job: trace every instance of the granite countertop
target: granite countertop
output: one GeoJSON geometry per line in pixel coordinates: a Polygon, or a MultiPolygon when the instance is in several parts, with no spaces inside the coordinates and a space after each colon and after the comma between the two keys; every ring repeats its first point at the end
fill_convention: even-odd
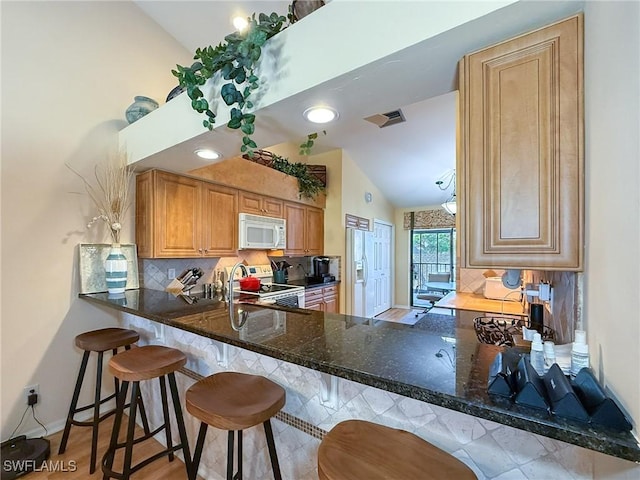
{"type": "Polygon", "coordinates": [[[80,294],[82,299],[285,361],[461,412],[636,462],[640,462],[640,447],[631,433],[607,431],[589,425],[552,416],[545,411],[518,406],[508,399],[487,394],[488,368],[502,348],[479,343],[473,329],[473,319],[483,313],[455,309],[452,315],[429,313],[413,326],[403,324],[323,312],[252,304],[242,300],[230,309],[220,296],[210,299],[198,298],[191,304],[181,298],[162,291],[140,289],[126,291],[123,298],[110,299],[106,293],[80,294]],[[231,327],[230,315],[237,326],[242,322],[245,326],[238,331],[231,327]]]}
{"type": "Polygon", "coordinates": [[[291,285],[302,286],[307,290],[325,287],[339,284],[341,280],[335,280],[330,282],[322,283],[315,283],[309,284],[306,279],[299,279],[295,280],[291,280],[287,283],[291,285]]]}

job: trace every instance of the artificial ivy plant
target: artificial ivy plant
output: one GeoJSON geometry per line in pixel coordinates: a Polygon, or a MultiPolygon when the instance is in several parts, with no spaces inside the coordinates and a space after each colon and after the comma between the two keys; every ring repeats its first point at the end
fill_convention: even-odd
{"type": "Polygon", "coordinates": [[[318,194],[325,191],[325,187],[321,181],[318,178],[311,174],[306,164],[300,162],[294,163],[289,162],[286,158],[273,154],[272,155],[272,160],[271,167],[286,174],[297,177],[300,196],[304,198],[313,198],[318,194]]]}
{"type": "MultiPolygon", "coordinates": [[[[227,126],[232,129],[239,129],[243,132],[241,152],[252,158],[257,145],[252,136],[255,130],[255,116],[251,111],[254,105],[250,98],[261,84],[255,70],[262,53],[262,48],[267,40],[298,20],[293,8],[293,3],[286,18],[274,12],[269,15],[260,12],[257,19],[254,13],[248,20],[248,26],[241,32],[233,32],[225,37],[225,42],[215,47],[197,48],[191,67],[178,66],[171,72],[178,78],[180,86],[186,88],[193,110],[206,115],[202,125],[212,131],[216,116],[200,88],[217,73],[226,81],[220,89],[220,96],[226,105],[231,107],[229,120],[227,126]]],[[[312,198],[325,189],[322,183],[309,172],[305,164],[288,162],[286,158],[275,156],[272,168],[298,178],[299,190],[302,197],[312,198]]],[[[309,155],[318,133],[311,133],[300,147],[300,155],[309,155]]]]}
{"type": "Polygon", "coordinates": [[[221,43],[215,48],[211,46],[196,49],[194,58],[195,62],[189,67],[177,65],[177,69],[171,71],[179,80],[181,86],[185,87],[193,109],[207,116],[202,125],[212,131],[216,116],[200,88],[219,71],[223,79],[229,81],[221,87],[220,95],[226,105],[231,107],[230,116],[227,126],[232,129],[240,129],[243,133],[241,151],[250,154],[258,146],[251,137],[255,129],[255,115],[249,112],[253,107],[250,97],[255,90],[259,88],[259,79],[254,70],[262,52],[262,48],[268,39],[274,36],[287,26],[287,18],[274,12],[270,16],[260,12],[257,21],[254,14],[248,20],[248,27],[241,32],[235,32],[225,36],[225,43],[221,43]]]}

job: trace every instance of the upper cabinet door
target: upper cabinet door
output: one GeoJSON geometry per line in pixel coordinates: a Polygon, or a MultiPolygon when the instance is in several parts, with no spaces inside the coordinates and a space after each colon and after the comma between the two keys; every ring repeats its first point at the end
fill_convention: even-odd
{"type": "Polygon", "coordinates": [[[202,220],[203,236],[202,243],[204,256],[237,256],[238,240],[238,190],[231,188],[202,182],[203,206],[203,216],[202,220]]]}
{"type": "Polygon", "coordinates": [[[239,211],[242,213],[248,213],[256,215],[273,217],[278,218],[283,218],[283,201],[279,199],[268,197],[250,192],[240,191],[239,204],[239,211]]]}
{"type": "Polygon", "coordinates": [[[156,209],[154,213],[155,257],[176,257],[197,256],[201,255],[201,236],[200,223],[202,215],[201,205],[200,182],[194,179],[163,172],[157,172],[156,181],[156,194],[155,201],[156,209]]]}
{"type": "Polygon", "coordinates": [[[459,217],[461,236],[461,264],[467,267],[523,268],[574,271],[583,270],[584,218],[583,98],[583,18],[579,15],[464,57],[460,64],[460,105],[461,115],[458,172],[458,197],[462,202],[459,217]]]}

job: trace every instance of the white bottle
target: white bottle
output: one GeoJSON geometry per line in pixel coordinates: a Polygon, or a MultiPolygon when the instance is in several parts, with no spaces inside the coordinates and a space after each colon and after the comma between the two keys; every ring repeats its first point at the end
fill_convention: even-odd
{"type": "Polygon", "coordinates": [[[586,341],[586,332],[582,330],[575,330],[575,339],[572,346],[571,357],[571,367],[570,372],[572,377],[575,377],[582,368],[589,367],[589,350],[586,341]]]}
{"type": "Polygon", "coordinates": [[[545,364],[542,339],[540,333],[537,332],[533,334],[533,339],[531,345],[530,358],[530,362],[533,367],[539,375],[543,375],[545,372],[545,364]]]}
{"type": "Polygon", "coordinates": [[[546,373],[553,364],[556,363],[555,346],[554,342],[550,341],[545,341],[543,346],[544,354],[544,372],[546,373]]]}

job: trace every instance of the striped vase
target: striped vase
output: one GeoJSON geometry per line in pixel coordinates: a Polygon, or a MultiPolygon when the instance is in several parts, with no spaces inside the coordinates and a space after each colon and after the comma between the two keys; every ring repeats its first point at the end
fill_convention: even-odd
{"type": "Polygon", "coordinates": [[[107,289],[109,294],[113,294],[124,293],[127,281],[127,260],[121,251],[120,244],[112,244],[109,254],[105,261],[105,268],[107,289]]]}

